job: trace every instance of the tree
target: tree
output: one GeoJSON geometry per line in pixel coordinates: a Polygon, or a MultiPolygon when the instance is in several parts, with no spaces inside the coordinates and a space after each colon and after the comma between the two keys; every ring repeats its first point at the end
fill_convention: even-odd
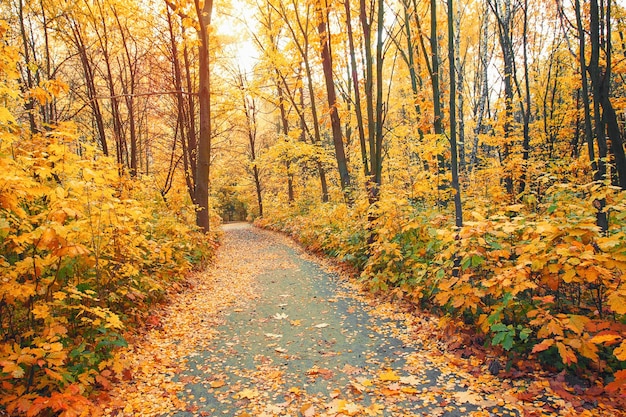
{"type": "Polygon", "coordinates": [[[342,190],[347,197],[349,193],[350,181],[341,127],[341,123],[338,111],[338,104],[333,73],[333,67],[331,47],[331,35],[327,27],[328,13],[329,6],[326,0],[317,0],[315,9],[317,20],[317,26],[320,39],[320,51],[326,88],[326,92],[331,123],[333,141],[342,190]]]}
{"type": "Polygon", "coordinates": [[[239,81],[239,89],[241,93],[242,109],[245,115],[245,130],[247,135],[248,143],[247,149],[255,188],[257,204],[258,204],[259,217],[263,217],[263,192],[260,177],[260,172],[257,159],[257,149],[258,145],[257,130],[257,119],[258,109],[254,98],[249,94],[245,77],[240,70],[238,75],[239,81]]]}
{"type": "Polygon", "coordinates": [[[211,108],[210,71],[209,58],[210,54],[209,41],[209,30],[213,5],[213,0],[206,0],[201,5],[200,0],[193,0],[198,20],[199,54],[199,111],[200,127],[198,145],[195,190],[195,201],[199,208],[197,215],[197,224],[204,232],[209,232],[209,190],[211,143],[211,108]]]}
{"type": "Polygon", "coordinates": [[[455,219],[455,226],[460,229],[463,225],[463,216],[461,198],[461,189],[459,180],[457,142],[456,109],[456,97],[457,91],[456,87],[455,66],[456,61],[455,57],[454,34],[454,13],[453,0],[448,0],[447,20],[448,22],[448,56],[450,83],[450,103],[449,107],[450,117],[450,135],[449,140],[450,144],[451,158],[452,187],[454,191],[455,219]]]}

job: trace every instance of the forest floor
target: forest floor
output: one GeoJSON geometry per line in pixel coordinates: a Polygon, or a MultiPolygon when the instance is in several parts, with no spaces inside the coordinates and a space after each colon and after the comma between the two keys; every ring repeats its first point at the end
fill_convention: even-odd
{"type": "Polygon", "coordinates": [[[591,401],[579,397],[558,378],[537,377],[512,380],[495,376],[488,371],[489,362],[473,356],[466,359],[447,351],[438,334],[441,330],[438,319],[400,311],[397,305],[373,298],[360,291],[357,285],[324,261],[305,253],[287,237],[243,224],[224,225],[223,243],[213,266],[191,277],[189,287],[175,296],[170,304],[149,318],[147,332],[133,340],[124,355],[129,367],[124,373],[125,378],[114,386],[104,407],[107,415],[118,416],[343,416],[619,416],[618,411],[603,404],[601,397],[591,401]]]}

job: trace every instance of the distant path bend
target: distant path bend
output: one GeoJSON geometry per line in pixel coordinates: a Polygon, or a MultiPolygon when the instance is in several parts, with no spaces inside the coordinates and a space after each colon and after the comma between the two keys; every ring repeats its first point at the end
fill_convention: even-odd
{"type": "Polygon", "coordinates": [[[395,311],[393,305],[368,299],[346,281],[284,236],[241,223],[224,225],[224,237],[215,264],[192,279],[193,288],[180,294],[163,314],[160,325],[126,352],[131,365],[131,376],[114,390],[107,410],[110,415],[229,416],[473,416],[542,415],[576,415],[572,405],[551,395],[544,383],[540,388],[544,394],[534,403],[519,400],[518,392],[535,389],[532,382],[501,380],[490,375],[484,365],[441,353],[430,333],[437,330],[435,320],[416,317],[395,311]],[[545,401],[559,401],[560,409],[546,414],[545,401]]]}

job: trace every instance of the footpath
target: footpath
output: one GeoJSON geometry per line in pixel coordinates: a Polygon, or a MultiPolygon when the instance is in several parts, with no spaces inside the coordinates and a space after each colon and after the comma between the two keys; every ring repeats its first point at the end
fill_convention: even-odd
{"type": "Polygon", "coordinates": [[[437,320],[397,311],[396,306],[370,298],[322,261],[306,254],[288,238],[244,224],[224,225],[223,244],[213,265],[190,279],[191,287],[178,295],[164,311],[151,318],[152,328],[142,339],[134,341],[124,354],[129,365],[126,377],[113,390],[105,413],[112,416],[218,416],[261,417],[280,416],[303,417],[328,416],[615,416],[618,411],[608,409],[599,402],[587,403],[572,396],[558,396],[548,380],[513,380],[497,378],[489,372],[488,365],[475,358],[463,359],[446,352],[434,336],[439,330],[437,320]]]}

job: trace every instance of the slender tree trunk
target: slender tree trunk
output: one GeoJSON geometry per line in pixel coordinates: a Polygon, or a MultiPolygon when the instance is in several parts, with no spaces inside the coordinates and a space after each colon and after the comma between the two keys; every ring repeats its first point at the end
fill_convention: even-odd
{"type": "MultiPolygon", "coordinates": [[[[350,181],[341,128],[341,123],[337,107],[338,103],[336,95],[333,71],[332,56],[330,46],[330,34],[327,30],[325,7],[322,9],[321,3],[319,7],[316,11],[318,15],[318,32],[320,36],[321,56],[328,103],[331,122],[332,133],[336,159],[340,176],[341,186],[345,196],[349,195],[350,181]]],[[[326,0],[322,2],[326,6],[326,0]]]]}
{"type": "Polygon", "coordinates": [[[128,44],[127,29],[123,27],[120,20],[116,9],[111,7],[114,16],[118,25],[119,32],[121,36],[122,44],[126,60],[125,71],[120,63],[120,78],[127,111],[129,124],[128,123],[129,132],[130,146],[129,165],[131,177],[137,177],[138,161],[138,146],[135,103],[134,98],[136,82],[136,61],[132,59],[128,44]]]}
{"type": "MultiPolygon", "coordinates": [[[[600,182],[604,181],[606,177],[606,159],[608,150],[605,133],[606,124],[601,114],[601,101],[603,96],[602,77],[600,66],[601,38],[600,14],[597,0],[590,0],[590,30],[591,54],[589,63],[587,67],[591,84],[593,95],[593,110],[596,142],[598,146],[598,158],[596,163],[597,169],[594,175],[594,180],[600,182]]],[[[594,202],[597,209],[597,223],[604,233],[608,228],[608,219],[604,209],[606,205],[605,199],[599,199],[594,202]]]]}
{"type": "Polygon", "coordinates": [[[512,11],[511,0],[489,0],[489,5],[498,23],[498,31],[499,41],[503,56],[504,66],[504,83],[505,103],[504,140],[501,159],[505,172],[503,180],[506,190],[509,195],[513,195],[513,179],[510,169],[507,165],[511,154],[511,138],[512,129],[511,124],[513,116],[513,106],[514,94],[513,85],[515,76],[514,71],[515,65],[512,44],[512,11]]]}
{"type": "Polygon", "coordinates": [[[448,56],[450,80],[450,102],[449,106],[450,118],[450,140],[452,187],[454,191],[455,219],[455,224],[457,228],[463,227],[463,217],[461,195],[461,191],[459,179],[457,149],[456,106],[456,81],[454,35],[454,15],[453,0],[448,0],[448,9],[447,13],[448,21],[448,56]]]}
{"type": "Polygon", "coordinates": [[[623,142],[617,119],[617,115],[610,100],[610,93],[612,74],[612,46],[611,1],[607,1],[605,8],[605,13],[604,24],[606,33],[603,50],[605,51],[606,59],[606,67],[601,80],[601,87],[602,95],[600,100],[603,112],[603,120],[607,128],[607,132],[610,143],[610,147],[614,160],[616,179],[613,183],[623,189],[626,189],[626,158],[624,151],[623,142]]]}
{"type": "MultiPolygon", "coordinates": [[[[280,84],[280,80],[278,79],[280,75],[277,68],[276,73],[277,79],[276,83],[279,106],[281,121],[281,129],[284,136],[285,140],[288,140],[289,129],[289,125],[287,117],[287,112],[285,106],[285,99],[283,90],[280,84]]],[[[291,161],[287,160],[285,163],[287,172],[288,198],[288,202],[293,202],[295,198],[293,182],[293,174],[291,171],[291,161]]]]}
{"type": "Polygon", "coordinates": [[[250,161],[252,165],[252,171],[259,213],[259,217],[263,217],[263,206],[262,189],[259,170],[257,164],[256,148],[257,130],[257,123],[256,118],[257,112],[255,104],[253,99],[247,97],[246,92],[245,80],[244,76],[241,72],[238,76],[239,78],[239,85],[242,96],[242,104],[246,119],[246,126],[250,155],[250,161]]]}
{"type": "Polygon", "coordinates": [[[455,30],[455,64],[456,70],[455,75],[457,76],[456,87],[456,94],[458,98],[458,136],[459,170],[463,173],[466,169],[465,131],[465,122],[464,118],[465,106],[465,96],[463,87],[464,79],[464,66],[465,59],[461,63],[460,54],[460,46],[461,32],[460,28],[461,18],[460,10],[455,12],[456,17],[454,19],[456,23],[455,30]]]}
{"type": "Polygon", "coordinates": [[[370,177],[369,163],[367,153],[363,116],[361,104],[361,95],[359,86],[359,82],[356,59],[354,39],[351,20],[352,20],[349,0],[344,2],[346,17],[346,24],[348,40],[350,60],[350,68],[352,83],[354,86],[354,104],[361,154],[361,161],[363,165],[364,173],[366,178],[370,177]]]}
{"type": "Polygon", "coordinates": [[[474,129],[474,136],[471,154],[470,155],[470,164],[473,169],[477,167],[478,161],[479,135],[485,133],[484,121],[488,102],[488,97],[489,93],[488,86],[488,64],[489,60],[488,53],[488,42],[489,20],[487,13],[485,13],[482,18],[479,46],[479,58],[480,62],[479,67],[479,96],[476,113],[476,125],[474,129]]]}
{"type": "Polygon", "coordinates": [[[92,63],[87,54],[87,50],[82,37],[81,29],[77,21],[68,17],[68,23],[72,31],[71,35],[79,57],[85,78],[86,92],[89,106],[92,110],[93,118],[96,126],[98,142],[104,155],[108,156],[109,153],[103,117],[99,101],[97,98],[98,94],[95,82],[95,77],[92,63]]]}
{"type": "MultiPolygon", "coordinates": [[[[190,94],[195,91],[194,79],[191,72],[192,64],[189,56],[190,52],[185,41],[183,43],[183,56],[185,71],[186,88],[188,94],[186,98],[187,108],[187,118],[186,122],[187,128],[187,153],[189,161],[189,167],[186,174],[191,180],[193,187],[191,191],[194,203],[197,204],[195,200],[195,178],[197,167],[198,135],[196,113],[196,101],[197,95],[190,94]]],[[[181,38],[185,38],[184,18],[181,18],[181,38]]]]}
{"type": "Polygon", "coordinates": [[[519,103],[526,103],[521,105],[523,114],[523,135],[522,164],[522,173],[520,177],[520,182],[518,190],[520,194],[526,190],[527,174],[530,152],[530,129],[531,107],[531,100],[529,72],[528,55],[528,1],[524,0],[523,11],[523,63],[524,73],[525,99],[519,103]]]}
{"type": "MultiPolygon", "coordinates": [[[[444,136],[443,121],[443,112],[441,104],[441,93],[439,79],[440,75],[439,62],[438,32],[437,23],[437,4],[438,0],[431,0],[430,4],[431,12],[430,40],[431,52],[431,79],[433,102],[433,114],[434,118],[433,123],[434,132],[438,141],[444,136]]],[[[437,157],[438,183],[437,206],[445,205],[447,202],[442,201],[439,191],[449,188],[444,179],[446,171],[445,160],[443,155],[439,154],[437,157]]]]}
{"type": "Polygon", "coordinates": [[[209,30],[211,23],[213,0],[206,0],[201,8],[200,0],[194,0],[195,7],[199,23],[199,29],[198,34],[199,38],[199,107],[200,129],[198,145],[197,162],[195,181],[195,195],[198,208],[196,215],[196,223],[203,231],[208,232],[210,228],[209,207],[209,190],[211,143],[211,110],[210,87],[210,67],[209,30]]]}
{"type": "MultiPolygon", "coordinates": [[[[24,9],[23,0],[19,0],[18,8],[19,12],[19,16],[20,34],[22,39],[25,65],[24,66],[25,75],[23,92],[26,93],[35,86],[34,77],[31,70],[31,65],[35,63],[31,61],[31,53],[29,44],[29,40],[27,35],[24,18],[24,9]]],[[[31,133],[37,133],[38,129],[35,117],[35,98],[30,98],[25,101],[25,109],[28,116],[29,124],[31,133]]]]}
{"type": "Polygon", "coordinates": [[[595,156],[595,152],[592,125],[592,115],[591,110],[589,84],[587,73],[586,52],[586,33],[582,23],[580,0],[575,0],[575,5],[576,21],[579,43],[579,69],[581,74],[582,86],[582,97],[584,116],[584,133],[591,165],[594,172],[598,170],[597,162],[595,156]]]}

